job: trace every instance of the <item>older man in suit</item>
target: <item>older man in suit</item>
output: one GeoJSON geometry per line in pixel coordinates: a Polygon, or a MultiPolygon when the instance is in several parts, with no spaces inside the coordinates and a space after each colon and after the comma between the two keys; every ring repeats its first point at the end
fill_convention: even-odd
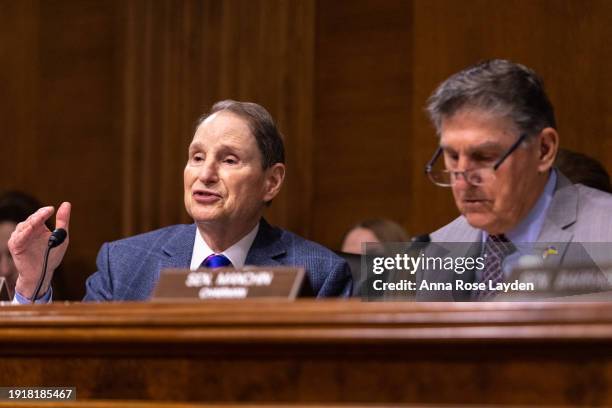
{"type": "MultiPolygon", "coordinates": [[[[187,211],[196,223],[189,225],[176,225],[103,245],[97,257],[98,271],[88,278],[85,300],[144,300],[149,298],[159,277],[160,271],[165,268],[187,268],[256,265],[284,265],[301,266],[305,268],[315,294],[320,297],[349,295],[352,283],[347,263],[325,248],[289,232],[270,226],[262,217],[265,208],[279,192],[285,176],[284,151],[282,139],[269,113],[260,105],[233,101],[223,101],[214,105],[210,113],[201,118],[189,150],[187,163],[184,172],[184,200],[187,211]]],[[[43,222],[53,214],[53,208],[45,206],[17,227],[9,242],[9,246],[20,274],[16,286],[18,302],[32,301],[42,262],[41,257],[50,234],[43,222]]],[[[70,216],[70,203],[63,203],[57,211],[56,225],[67,229],[70,216]]],[[[53,251],[49,263],[49,270],[54,270],[59,264],[66,250],[67,242],[53,251]]],[[[42,287],[40,302],[48,301],[51,295],[49,274],[42,287]]]]}
{"type": "MultiPolygon", "coordinates": [[[[580,185],[574,185],[553,166],[559,143],[553,107],[545,93],[541,79],[530,68],[504,60],[490,60],[468,68],[450,77],[438,87],[429,99],[428,111],[439,135],[439,147],[426,169],[431,181],[439,186],[450,187],[461,216],[432,234],[432,241],[476,243],[470,247],[471,254],[484,256],[486,260],[484,269],[452,279],[472,280],[476,282],[501,282],[508,278],[509,269],[504,264],[522,243],[566,243],[554,248],[555,259],[563,259],[569,249],[568,242],[612,242],[612,195],[580,185]],[[442,155],[443,166],[438,162],[442,155]]],[[[490,298],[495,293],[480,290],[469,293],[453,293],[455,299],[481,300],[490,298]]]]}

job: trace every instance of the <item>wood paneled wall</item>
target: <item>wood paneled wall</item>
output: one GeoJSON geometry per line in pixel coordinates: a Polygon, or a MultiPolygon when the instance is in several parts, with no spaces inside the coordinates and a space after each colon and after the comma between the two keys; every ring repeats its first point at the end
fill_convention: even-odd
{"type": "Polygon", "coordinates": [[[331,247],[338,247],[344,231],[363,218],[386,216],[395,219],[405,225],[409,222],[409,205],[412,198],[412,181],[407,172],[411,161],[410,142],[411,124],[410,114],[413,102],[411,74],[413,63],[411,29],[411,1],[391,0],[379,2],[366,0],[329,2],[321,0],[317,4],[317,47],[315,93],[315,134],[314,199],[312,215],[313,237],[331,247]]]}
{"type": "Polygon", "coordinates": [[[123,71],[125,112],[122,131],[124,172],[123,179],[123,234],[128,235],[181,221],[190,222],[184,210],[182,195],[182,172],[186,159],[187,147],[192,137],[196,120],[217,101],[223,99],[249,100],[262,104],[271,112],[286,135],[288,160],[290,164],[287,187],[269,211],[272,219],[302,233],[310,199],[292,201],[288,198],[310,190],[308,177],[301,177],[310,172],[312,113],[312,66],[314,51],[314,3],[307,1],[232,0],[228,1],[166,1],[155,2],[140,0],[125,3],[123,71]]]}
{"type": "Polygon", "coordinates": [[[612,169],[612,116],[610,107],[612,56],[607,41],[611,36],[612,2],[605,0],[465,0],[338,0],[188,0],[132,1],[103,0],[0,0],[0,150],[0,188],[30,191],[45,203],[73,202],[72,241],[59,284],[68,291],[58,297],[79,297],[84,277],[94,270],[95,255],[102,242],[175,223],[189,221],[182,206],[182,171],[195,120],[217,100],[229,98],[259,102],[271,112],[285,136],[289,171],[286,185],[267,215],[273,222],[332,247],[337,246],[345,229],[360,219],[381,215],[398,221],[413,233],[431,232],[457,215],[449,192],[430,185],[422,171],[437,142],[423,110],[426,98],[438,83],[457,70],[484,58],[505,57],[531,66],[543,76],[556,109],[563,145],[593,155],[612,169]]]}
{"type": "Polygon", "coordinates": [[[117,2],[71,0],[7,2],[0,1],[0,83],[4,91],[0,93],[0,133],[2,158],[0,162],[0,189],[19,189],[33,194],[44,203],[56,205],[65,200],[74,203],[71,227],[71,246],[62,272],[56,279],[82,287],[83,276],[92,271],[97,250],[103,241],[120,237],[122,221],[121,211],[122,201],[120,187],[123,174],[121,161],[122,145],[120,126],[122,115],[122,88],[119,68],[121,61],[117,52],[118,31],[122,25],[117,2]]]}

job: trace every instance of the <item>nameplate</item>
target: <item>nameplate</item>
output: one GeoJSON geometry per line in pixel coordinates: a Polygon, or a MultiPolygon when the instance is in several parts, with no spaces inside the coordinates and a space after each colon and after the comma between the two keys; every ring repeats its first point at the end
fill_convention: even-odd
{"type": "Polygon", "coordinates": [[[524,286],[529,285],[531,290],[520,294],[525,298],[536,297],[540,298],[553,297],[559,297],[594,294],[606,294],[608,299],[612,299],[612,295],[608,292],[612,291],[612,265],[600,266],[593,264],[582,266],[556,267],[555,268],[540,266],[531,268],[527,267],[515,268],[510,277],[509,281],[515,282],[524,286]]]}
{"type": "Polygon", "coordinates": [[[305,283],[305,272],[303,268],[287,267],[246,267],[241,269],[227,268],[190,270],[186,269],[168,269],[161,271],[159,282],[153,294],[153,300],[159,301],[176,300],[242,299],[255,298],[276,298],[295,299],[305,283]]]}
{"type": "Polygon", "coordinates": [[[0,301],[10,301],[11,297],[9,293],[8,288],[6,281],[4,277],[0,277],[0,301]]]}

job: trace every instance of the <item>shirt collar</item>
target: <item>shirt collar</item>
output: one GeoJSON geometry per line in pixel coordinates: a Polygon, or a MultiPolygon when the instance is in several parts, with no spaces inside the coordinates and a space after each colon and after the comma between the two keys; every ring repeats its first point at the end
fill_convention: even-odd
{"type": "MultiPolygon", "coordinates": [[[[259,223],[257,223],[255,227],[247,234],[237,242],[222,252],[232,263],[233,267],[238,268],[244,267],[245,261],[248,253],[254,241],[259,229],[259,223]]],[[[195,270],[199,268],[204,260],[209,256],[215,253],[206,243],[202,237],[200,231],[196,228],[195,240],[193,250],[190,267],[191,270],[195,270]]]]}

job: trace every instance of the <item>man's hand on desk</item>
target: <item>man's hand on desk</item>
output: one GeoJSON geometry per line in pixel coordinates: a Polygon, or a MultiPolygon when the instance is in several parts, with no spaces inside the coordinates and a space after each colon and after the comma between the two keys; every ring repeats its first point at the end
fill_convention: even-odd
{"type": "MultiPolygon", "coordinates": [[[[23,222],[19,223],[9,239],[8,246],[19,275],[16,284],[16,290],[21,296],[31,299],[34,294],[42,269],[45,252],[51,232],[44,223],[54,214],[54,207],[42,207],[23,222]]],[[[67,237],[63,244],[51,250],[47,267],[47,274],[40,290],[39,296],[46,294],[49,289],[54,270],[59,266],[67,249],[69,240],[67,237]]],[[[58,210],[56,216],[56,228],[63,228],[68,232],[71,208],[71,204],[63,201],[58,210]]]]}

